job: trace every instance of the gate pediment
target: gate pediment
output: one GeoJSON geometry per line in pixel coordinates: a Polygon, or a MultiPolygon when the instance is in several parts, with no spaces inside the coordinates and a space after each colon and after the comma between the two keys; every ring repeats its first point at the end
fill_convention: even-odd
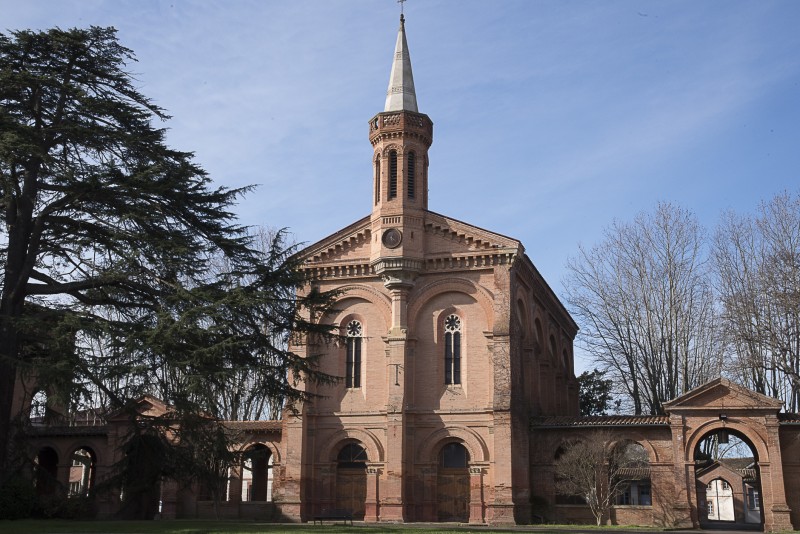
{"type": "Polygon", "coordinates": [[[696,388],[677,398],[665,403],[664,408],[669,414],[710,410],[718,411],[723,410],[734,412],[739,411],[754,412],[775,413],[781,409],[782,403],[778,400],[756,392],[732,382],[724,378],[718,378],[696,388]]]}

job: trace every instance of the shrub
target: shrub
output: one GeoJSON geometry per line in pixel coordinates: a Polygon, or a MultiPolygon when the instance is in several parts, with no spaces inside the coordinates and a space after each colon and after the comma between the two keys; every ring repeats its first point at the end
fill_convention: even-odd
{"type": "Polygon", "coordinates": [[[36,494],[31,481],[21,476],[17,476],[11,478],[0,487],[0,517],[7,519],[21,519],[30,517],[32,513],[36,499],[36,494]]]}

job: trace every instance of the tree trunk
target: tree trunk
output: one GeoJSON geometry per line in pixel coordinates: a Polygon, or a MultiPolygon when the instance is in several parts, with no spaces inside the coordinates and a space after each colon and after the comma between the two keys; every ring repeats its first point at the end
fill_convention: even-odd
{"type": "Polygon", "coordinates": [[[12,325],[10,314],[4,313],[0,306],[0,472],[8,475],[9,457],[13,415],[12,410],[17,374],[17,368],[16,363],[18,355],[18,333],[12,325]]]}

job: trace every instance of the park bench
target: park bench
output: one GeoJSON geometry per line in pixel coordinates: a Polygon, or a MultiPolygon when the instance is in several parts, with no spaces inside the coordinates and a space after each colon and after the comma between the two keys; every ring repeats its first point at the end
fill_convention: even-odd
{"type": "Polygon", "coordinates": [[[315,525],[319,521],[321,525],[325,520],[332,521],[342,521],[346,525],[349,520],[351,527],[353,524],[353,517],[351,511],[344,509],[323,509],[321,513],[314,516],[313,520],[315,525]]]}

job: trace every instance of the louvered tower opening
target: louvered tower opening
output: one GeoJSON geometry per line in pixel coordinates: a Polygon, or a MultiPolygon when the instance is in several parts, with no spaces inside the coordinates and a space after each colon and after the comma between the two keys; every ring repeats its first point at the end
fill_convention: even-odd
{"type": "Polygon", "coordinates": [[[398,186],[397,179],[397,152],[393,150],[389,155],[389,170],[390,174],[389,181],[389,188],[388,197],[390,200],[397,197],[397,190],[398,186]]]}
{"type": "Polygon", "coordinates": [[[407,194],[409,199],[414,199],[415,195],[415,156],[414,152],[410,152],[407,157],[407,194]]]}

